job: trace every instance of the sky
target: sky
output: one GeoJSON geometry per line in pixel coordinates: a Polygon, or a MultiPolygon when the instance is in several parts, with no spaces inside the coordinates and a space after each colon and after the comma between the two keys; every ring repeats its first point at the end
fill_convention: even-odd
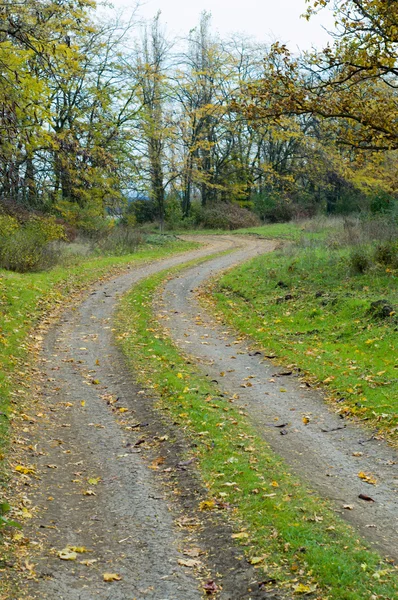
{"type": "MultiPolygon", "coordinates": [[[[171,35],[176,34],[186,35],[198,22],[200,14],[204,9],[212,14],[212,28],[224,37],[236,32],[245,33],[261,42],[272,42],[278,40],[287,44],[292,51],[309,49],[313,46],[318,48],[323,47],[330,38],[324,28],[333,29],[333,17],[328,9],[308,22],[299,16],[307,10],[305,0],[151,0],[140,0],[141,6],[138,12],[143,18],[151,19],[160,9],[162,23],[166,24],[166,29],[171,35]]],[[[133,5],[134,0],[113,0],[114,7],[130,9],[133,5]]]]}

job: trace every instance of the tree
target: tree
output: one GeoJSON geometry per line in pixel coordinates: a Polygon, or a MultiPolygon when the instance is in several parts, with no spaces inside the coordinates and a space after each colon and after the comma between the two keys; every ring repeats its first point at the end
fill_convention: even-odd
{"type": "MultiPolygon", "coordinates": [[[[249,87],[248,96],[259,101],[255,104],[248,99],[245,106],[246,113],[253,118],[276,117],[287,114],[306,115],[316,115],[329,121],[335,132],[337,142],[355,148],[374,151],[398,149],[398,131],[396,124],[398,109],[398,69],[396,63],[396,55],[398,39],[398,6],[396,2],[371,0],[340,0],[335,3],[335,15],[338,26],[334,44],[320,52],[310,53],[298,58],[293,57],[285,46],[275,43],[267,60],[264,77],[249,87]]],[[[313,2],[308,14],[308,19],[316,9],[330,4],[329,0],[313,2]]]]}

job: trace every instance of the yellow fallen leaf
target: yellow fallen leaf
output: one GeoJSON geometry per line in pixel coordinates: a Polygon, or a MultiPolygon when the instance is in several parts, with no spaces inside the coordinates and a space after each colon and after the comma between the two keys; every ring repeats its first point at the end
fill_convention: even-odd
{"type": "Polygon", "coordinates": [[[78,553],[86,553],[90,551],[86,548],[87,547],[82,546],[70,546],[68,547],[70,551],[78,553]]]}
{"type": "Polygon", "coordinates": [[[69,548],[65,548],[65,549],[58,552],[58,557],[62,560],[66,560],[73,561],[77,559],[77,553],[73,551],[72,552],[69,548]]]}
{"type": "Polygon", "coordinates": [[[367,483],[372,485],[376,485],[377,481],[376,478],[361,471],[361,472],[358,473],[358,477],[363,480],[367,483]]]}
{"type": "Polygon", "coordinates": [[[123,578],[118,574],[114,573],[104,573],[103,576],[103,580],[106,582],[110,582],[119,581],[123,578]]]}
{"type": "Polygon", "coordinates": [[[216,506],[216,504],[214,500],[205,500],[201,502],[200,501],[199,508],[201,510],[211,510],[215,508],[216,506]]]}
{"type": "Polygon", "coordinates": [[[80,403],[82,407],[85,407],[85,402],[83,399],[80,403]]]}
{"type": "Polygon", "coordinates": [[[250,564],[255,565],[259,564],[265,560],[263,559],[267,558],[264,556],[260,556],[262,557],[254,557],[249,560],[250,564]]]}
{"type": "Polygon", "coordinates": [[[241,533],[232,534],[231,538],[232,537],[234,539],[247,539],[249,536],[250,535],[246,532],[239,532],[241,533]]]}
{"type": "Polygon", "coordinates": [[[177,378],[182,379],[183,379],[183,377],[182,373],[177,373],[177,378]]]}
{"type": "Polygon", "coordinates": [[[96,496],[96,493],[92,490],[85,490],[81,493],[83,493],[83,495],[88,496],[96,496]]]}
{"type": "Polygon", "coordinates": [[[88,483],[91,485],[96,485],[100,482],[101,478],[99,477],[95,478],[90,478],[88,479],[88,483]]]}
{"type": "Polygon", "coordinates": [[[312,591],[310,587],[306,585],[300,583],[294,587],[294,594],[307,594],[311,592],[312,591]]]}
{"type": "Polygon", "coordinates": [[[128,408],[123,407],[119,407],[121,408],[118,408],[118,410],[121,414],[122,413],[128,412],[128,408]]]}
{"type": "Polygon", "coordinates": [[[302,418],[302,420],[303,424],[307,425],[310,421],[309,417],[306,416],[302,418]]]}
{"type": "Polygon", "coordinates": [[[14,470],[17,472],[24,474],[33,474],[35,473],[35,469],[31,467],[26,467],[22,465],[17,465],[14,470]]]}
{"type": "Polygon", "coordinates": [[[275,487],[279,487],[279,486],[278,482],[274,481],[272,481],[271,486],[277,488],[275,487]]]}

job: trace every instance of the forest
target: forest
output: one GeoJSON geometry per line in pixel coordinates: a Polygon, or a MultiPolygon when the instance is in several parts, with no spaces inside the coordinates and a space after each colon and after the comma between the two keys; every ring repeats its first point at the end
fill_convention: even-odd
{"type": "MultiPolygon", "coordinates": [[[[293,55],[281,43],[259,44],[244,35],[222,39],[212,31],[211,15],[203,12],[196,27],[179,40],[168,37],[160,14],[144,24],[134,13],[127,21],[112,11],[99,13],[93,0],[5,0],[0,11],[0,129],[0,193],[3,232],[15,226],[4,214],[26,221],[32,215],[52,215],[60,223],[89,234],[106,229],[110,217],[121,217],[130,225],[147,221],[168,222],[171,227],[211,227],[230,228],[309,217],[317,214],[386,213],[397,215],[397,86],[396,47],[398,35],[398,9],[395,1],[363,0],[342,0],[335,3],[336,28],[333,42],[323,49],[293,55]]],[[[309,3],[306,19],[332,2],[324,0],[309,3]]]]}

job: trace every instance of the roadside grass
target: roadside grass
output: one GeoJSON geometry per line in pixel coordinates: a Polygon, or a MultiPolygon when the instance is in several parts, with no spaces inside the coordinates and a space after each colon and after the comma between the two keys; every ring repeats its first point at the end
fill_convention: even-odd
{"type": "Polygon", "coordinates": [[[226,273],[210,287],[216,309],[228,323],[257,342],[269,354],[276,355],[276,362],[296,365],[314,385],[321,386],[342,416],[357,417],[388,436],[393,443],[398,443],[398,365],[397,361],[398,321],[397,316],[378,318],[370,312],[370,303],[383,299],[394,307],[398,307],[398,271],[375,264],[369,271],[362,274],[353,274],[350,268],[350,248],[333,248],[319,245],[314,247],[296,246],[257,258],[226,273]]]}
{"type": "Polygon", "coordinates": [[[267,239],[277,239],[309,244],[313,241],[324,239],[335,232],[343,230],[345,220],[341,217],[328,217],[318,216],[310,219],[280,223],[268,224],[255,227],[237,229],[229,231],[218,229],[199,229],[193,230],[177,228],[171,232],[183,235],[255,235],[267,239]]]}
{"type": "Polygon", "coordinates": [[[117,327],[119,343],[140,383],[153,390],[160,409],[170,416],[195,441],[197,462],[208,491],[207,509],[216,510],[219,505],[224,506],[224,513],[233,521],[237,543],[241,544],[249,562],[259,569],[258,580],[276,583],[289,594],[302,594],[317,600],[341,600],[392,599],[398,595],[398,585],[395,569],[374,552],[369,550],[350,527],[336,516],[328,504],[305,486],[289,472],[289,468],[256,433],[239,404],[239,396],[226,397],[193,366],[190,358],[182,355],[167,335],[167,331],[156,318],[154,303],[160,286],[172,274],[184,267],[152,276],[136,286],[121,301],[117,315],[117,327]]]}
{"type": "Polygon", "coordinates": [[[21,274],[0,270],[0,308],[1,312],[0,331],[0,465],[7,447],[9,423],[15,413],[19,413],[21,403],[28,392],[29,382],[28,365],[30,348],[35,341],[32,332],[35,325],[57,306],[65,303],[70,296],[100,279],[124,268],[129,264],[137,264],[160,258],[197,247],[197,244],[174,240],[162,246],[143,245],[133,254],[121,256],[110,256],[85,259],[80,257],[67,267],[60,267],[44,272],[21,274]]]}

